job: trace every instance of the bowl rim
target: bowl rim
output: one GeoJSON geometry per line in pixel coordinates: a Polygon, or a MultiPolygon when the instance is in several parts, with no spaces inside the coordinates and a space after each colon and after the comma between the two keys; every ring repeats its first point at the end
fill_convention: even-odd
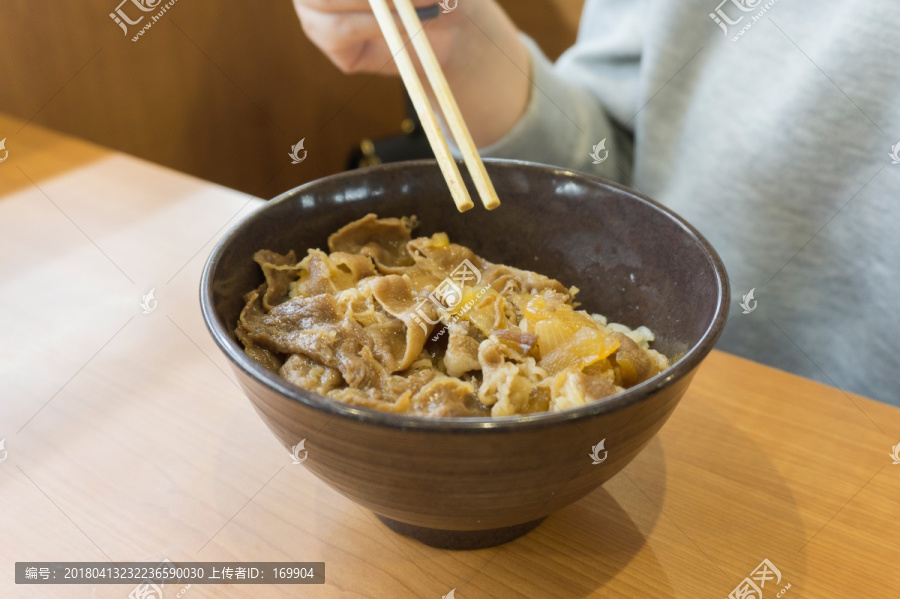
{"type": "Polygon", "coordinates": [[[720,256],[704,236],[674,211],[632,189],[602,178],[556,166],[520,160],[484,158],[486,164],[507,167],[525,167],[542,171],[555,176],[576,177],[629,196],[665,213],[701,246],[712,263],[718,295],[714,316],[699,341],[665,371],[614,396],[580,407],[562,411],[503,417],[431,417],[392,413],[343,403],[296,386],[252,360],[218,321],[213,304],[212,276],[226,247],[258,215],[324,182],[331,182],[360,177],[372,171],[397,170],[437,166],[434,159],[415,160],[383,164],[333,174],[285,191],[244,217],[223,234],[209,255],[202,272],[199,292],[203,320],[213,339],[232,364],[261,384],[287,398],[324,413],[331,417],[345,417],[360,423],[398,429],[452,433],[476,433],[480,431],[503,431],[542,428],[589,418],[639,403],[692,372],[711,351],[722,332],[727,318],[730,295],[728,275],[720,256]]]}

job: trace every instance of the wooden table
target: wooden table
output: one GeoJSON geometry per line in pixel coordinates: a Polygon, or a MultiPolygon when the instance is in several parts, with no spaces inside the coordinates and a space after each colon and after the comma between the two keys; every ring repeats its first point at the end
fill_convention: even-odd
{"type": "Polygon", "coordinates": [[[544,597],[725,598],[766,558],[781,572],[782,580],[765,584],[763,597],[807,597],[900,597],[900,469],[888,455],[900,439],[900,410],[716,351],[708,358],[672,419],[639,457],[605,487],[547,519],[535,532],[504,546],[469,552],[438,551],[397,535],[292,461],[252,410],[202,324],[197,301],[198,274],[220,232],[260,204],[257,199],[1,116],[0,138],[7,137],[8,159],[0,165],[0,430],[7,454],[0,466],[0,597],[126,597],[132,586],[15,586],[15,561],[325,561],[325,586],[167,586],[165,597],[442,597],[455,588],[454,597],[544,597]],[[152,288],[158,305],[146,315],[139,304],[152,288]]]}

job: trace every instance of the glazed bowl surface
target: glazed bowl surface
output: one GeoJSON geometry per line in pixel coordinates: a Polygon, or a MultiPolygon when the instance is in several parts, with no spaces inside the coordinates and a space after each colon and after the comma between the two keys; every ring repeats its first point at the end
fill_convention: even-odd
{"type": "Polygon", "coordinates": [[[439,546],[482,546],[507,540],[535,526],[542,518],[592,492],[628,464],[665,423],[724,327],[729,297],[726,272],[716,252],[688,223],[659,204],[614,183],[552,167],[521,162],[488,160],[487,167],[503,203],[494,212],[479,208],[458,214],[434,161],[398,163],[338,174],[298,187],[263,205],[224,236],[213,251],[203,272],[200,292],[203,317],[215,341],[228,358],[242,388],[266,424],[288,450],[304,440],[304,466],[337,491],[374,512],[395,529],[439,546]],[[618,395],[573,410],[519,417],[430,419],[392,414],[346,405],[294,386],[248,358],[233,334],[245,293],[264,281],[252,253],[263,248],[285,253],[293,248],[301,257],[309,247],[327,249],[328,234],[372,211],[380,217],[417,216],[421,224],[413,236],[445,231],[453,242],[467,246],[491,262],[532,270],[578,287],[581,307],[632,327],[647,325],[656,335],[655,349],[677,359],[668,370],[618,395]],[[592,449],[603,441],[602,452],[592,449]]]}

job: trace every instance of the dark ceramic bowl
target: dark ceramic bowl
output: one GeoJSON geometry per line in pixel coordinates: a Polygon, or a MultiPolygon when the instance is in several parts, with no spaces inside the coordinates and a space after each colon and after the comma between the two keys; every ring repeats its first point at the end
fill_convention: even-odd
{"type": "Polygon", "coordinates": [[[243,389],[266,424],[288,449],[304,439],[307,458],[302,464],[336,490],[376,513],[392,528],[438,547],[477,547],[503,542],[530,530],[546,516],[590,493],[627,465],[667,420],[723,328],[729,299],[726,271],[715,251],[691,226],[667,209],[627,189],[606,181],[551,167],[512,161],[488,161],[487,168],[504,204],[490,213],[480,208],[461,214],[456,211],[440,172],[433,160],[379,166],[332,176],[301,186],[270,201],[226,234],[212,252],[201,278],[201,301],[204,320],[221,350],[227,355],[243,389]],[[327,248],[327,235],[371,211],[382,217],[418,215],[421,235],[442,231],[490,261],[533,270],[579,288],[582,307],[633,327],[645,324],[658,335],[654,348],[679,359],[667,371],[616,396],[570,411],[499,419],[471,418],[428,419],[387,413],[345,405],[294,386],[247,358],[233,334],[243,295],[263,282],[260,270],[250,257],[260,248],[305,255],[306,248],[327,248]],[[605,441],[596,461],[589,456],[601,439],[605,441]]]}

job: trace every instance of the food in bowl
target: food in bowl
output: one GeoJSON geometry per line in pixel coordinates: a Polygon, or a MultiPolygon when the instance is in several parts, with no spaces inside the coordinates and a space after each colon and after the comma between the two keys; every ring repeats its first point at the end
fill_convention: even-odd
{"type": "Polygon", "coordinates": [[[381,218],[370,214],[337,230],[328,239],[328,252],[311,248],[299,262],[293,250],[283,255],[263,248],[253,255],[263,272],[266,282],[248,293],[234,333],[249,357],[293,384],[340,402],[396,413],[433,417],[486,416],[498,417],[565,410],[607,398],[652,377],[670,366],[666,356],[650,347],[655,335],[645,327],[632,329],[578,309],[577,289],[538,273],[489,262],[466,247],[452,243],[444,232],[412,239],[416,218],[381,218]]]}

